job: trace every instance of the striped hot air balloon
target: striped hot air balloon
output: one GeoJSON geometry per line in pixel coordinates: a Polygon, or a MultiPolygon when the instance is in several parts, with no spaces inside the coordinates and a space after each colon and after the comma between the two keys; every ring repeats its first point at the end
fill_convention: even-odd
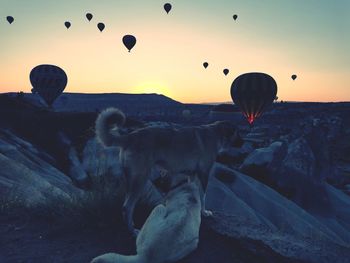
{"type": "Polygon", "coordinates": [[[33,91],[37,92],[45,101],[47,105],[51,107],[56,98],[61,95],[65,88],[67,84],[68,79],[66,73],[62,69],[57,66],[51,65],[39,65],[32,69],[30,73],[30,81],[33,87],[33,91]]]}
{"type": "Polygon", "coordinates": [[[235,79],[231,86],[231,96],[233,101],[240,109],[251,125],[264,111],[265,111],[267,107],[271,105],[276,97],[277,91],[277,85],[274,79],[270,75],[263,73],[247,73],[239,76],[235,79]]]}

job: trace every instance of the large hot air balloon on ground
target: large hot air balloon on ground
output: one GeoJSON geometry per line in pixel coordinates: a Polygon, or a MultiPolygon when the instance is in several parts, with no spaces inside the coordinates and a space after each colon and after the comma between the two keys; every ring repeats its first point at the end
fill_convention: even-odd
{"type": "Polygon", "coordinates": [[[128,49],[129,53],[134,46],[135,46],[136,42],[137,41],[135,36],[131,35],[125,35],[122,39],[122,41],[125,46],[128,49]]]}
{"type": "Polygon", "coordinates": [[[265,111],[267,107],[271,105],[276,97],[277,91],[277,85],[274,79],[270,75],[263,73],[247,73],[239,76],[235,79],[231,86],[231,96],[233,101],[240,109],[251,125],[252,125],[256,118],[258,118],[265,111]]]}
{"type": "Polygon", "coordinates": [[[11,24],[14,22],[14,18],[11,16],[7,16],[6,19],[10,25],[11,24]]]}
{"type": "Polygon", "coordinates": [[[30,81],[33,87],[33,91],[39,94],[45,101],[50,108],[56,99],[62,93],[66,86],[68,81],[66,73],[62,69],[57,66],[51,65],[39,65],[32,69],[30,73],[30,81]]]}
{"type": "Polygon", "coordinates": [[[164,10],[165,10],[167,14],[171,11],[172,7],[173,6],[169,3],[165,3],[167,4],[164,4],[164,10]]]}

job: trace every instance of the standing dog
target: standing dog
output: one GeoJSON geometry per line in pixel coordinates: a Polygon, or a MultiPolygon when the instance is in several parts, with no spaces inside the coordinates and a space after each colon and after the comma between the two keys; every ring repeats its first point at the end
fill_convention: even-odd
{"type": "Polygon", "coordinates": [[[147,181],[150,177],[152,167],[159,166],[168,171],[170,175],[175,175],[185,171],[190,171],[197,174],[202,186],[201,192],[202,212],[203,216],[210,216],[212,212],[205,210],[205,192],[207,187],[210,171],[220,150],[231,143],[238,139],[238,135],[237,128],[229,121],[216,122],[212,124],[195,127],[187,127],[179,129],[154,127],[147,127],[136,130],[130,133],[125,133],[123,128],[126,118],[124,114],[119,110],[114,108],[109,108],[100,113],[96,121],[95,131],[98,139],[106,146],[116,146],[120,147],[120,152],[119,159],[126,178],[126,198],[123,207],[123,216],[129,230],[136,234],[133,223],[133,210],[138,200],[142,194],[147,181]]]}
{"type": "Polygon", "coordinates": [[[192,182],[189,176],[183,174],[179,174],[172,178],[171,189],[167,195],[164,204],[160,204],[154,208],[141,229],[136,241],[137,254],[128,256],[112,253],[108,253],[95,258],[91,263],[153,263],[176,262],[186,256],[197,248],[199,237],[199,232],[201,220],[200,182],[197,177],[192,177],[192,182]]]}

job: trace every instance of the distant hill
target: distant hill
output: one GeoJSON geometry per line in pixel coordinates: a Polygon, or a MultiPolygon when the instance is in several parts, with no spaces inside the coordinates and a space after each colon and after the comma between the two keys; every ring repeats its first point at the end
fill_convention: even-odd
{"type": "MultiPolygon", "coordinates": [[[[163,95],[157,94],[135,94],[113,93],[94,94],[76,93],[64,93],[53,103],[53,111],[59,113],[96,113],[109,107],[115,107],[121,109],[127,116],[146,121],[163,121],[180,122],[189,121],[183,115],[183,110],[189,110],[191,113],[191,122],[195,123],[199,122],[208,121],[207,115],[212,107],[211,105],[193,104],[184,104],[163,95]]],[[[30,93],[6,93],[0,95],[18,100],[30,105],[35,106],[44,110],[48,109],[46,104],[39,95],[30,93]]]]}
{"type": "MultiPolygon", "coordinates": [[[[168,110],[183,106],[183,104],[163,95],[155,94],[134,94],[112,93],[95,94],[75,93],[64,93],[54,102],[53,107],[55,111],[70,112],[74,111],[79,112],[94,112],[99,111],[108,107],[116,107],[128,113],[137,115],[141,112],[145,113],[154,111],[159,109],[168,110]]],[[[22,98],[34,105],[45,105],[45,104],[38,94],[24,93],[22,98]]],[[[17,93],[10,93],[11,96],[17,96],[17,93]]]]}

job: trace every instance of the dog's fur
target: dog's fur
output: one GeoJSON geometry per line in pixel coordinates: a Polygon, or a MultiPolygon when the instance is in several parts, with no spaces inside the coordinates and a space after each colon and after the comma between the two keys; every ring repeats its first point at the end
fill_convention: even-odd
{"type": "Polygon", "coordinates": [[[192,180],[184,174],[180,174],[173,178],[173,188],[166,196],[164,205],[161,204],[155,207],[143,226],[136,240],[137,255],[127,256],[111,253],[105,254],[93,259],[92,263],[153,263],[176,262],[184,257],[197,248],[199,236],[199,232],[201,217],[200,184],[198,178],[192,176],[192,180]]]}
{"type": "Polygon", "coordinates": [[[120,154],[119,158],[124,172],[127,184],[126,197],[123,207],[123,215],[130,231],[134,232],[133,219],[133,211],[136,203],[142,194],[147,181],[150,177],[152,167],[159,166],[168,171],[170,175],[175,175],[185,171],[191,171],[197,174],[202,186],[201,200],[202,204],[202,214],[209,216],[211,212],[205,210],[204,202],[205,198],[204,194],[207,186],[210,171],[220,150],[231,143],[238,138],[238,133],[235,125],[227,121],[216,122],[212,124],[195,127],[187,127],[180,129],[153,127],[149,127],[138,129],[130,133],[124,133],[123,128],[126,117],[119,109],[111,108],[100,113],[96,121],[95,131],[98,139],[106,146],[116,146],[120,147],[120,154]]]}

